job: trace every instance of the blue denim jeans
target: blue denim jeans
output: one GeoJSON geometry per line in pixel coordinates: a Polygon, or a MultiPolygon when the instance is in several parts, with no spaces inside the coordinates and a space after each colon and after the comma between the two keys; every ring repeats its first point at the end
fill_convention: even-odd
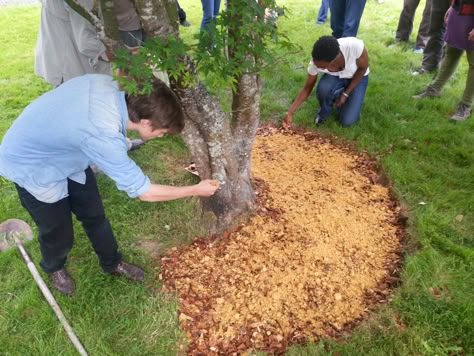
{"type": "Polygon", "coordinates": [[[220,4],[220,0],[201,0],[202,5],[203,15],[200,27],[201,31],[207,29],[214,19],[218,16],[219,12],[220,4]]]}
{"type": "MultiPolygon", "coordinates": [[[[338,77],[327,74],[324,74],[317,84],[316,95],[320,105],[319,116],[324,121],[332,112],[334,104],[337,99],[347,87],[352,79],[342,79],[338,77]]],[[[366,74],[350,94],[343,106],[337,109],[338,113],[338,119],[343,127],[351,126],[359,120],[360,115],[368,83],[368,76],[366,74]]]]}
{"type": "Polygon", "coordinates": [[[346,37],[356,37],[359,25],[365,6],[366,0],[332,0],[330,9],[331,11],[331,27],[333,36],[337,38],[346,37]]]}
{"type": "Polygon", "coordinates": [[[322,0],[318,15],[316,22],[321,24],[326,22],[328,13],[328,11],[330,7],[331,0],[322,0]]]}

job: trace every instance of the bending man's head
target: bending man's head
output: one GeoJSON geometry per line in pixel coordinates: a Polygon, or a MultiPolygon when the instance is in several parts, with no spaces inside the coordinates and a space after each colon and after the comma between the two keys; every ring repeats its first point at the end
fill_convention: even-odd
{"type": "Polygon", "coordinates": [[[153,90],[151,94],[147,95],[128,95],[126,99],[130,122],[138,123],[143,119],[150,120],[153,129],[166,129],[168,134],[178,134],[184,129],[184,116],[179,99],[176,95],[165,83],[158,79],[153,82],[153,90]]]}
{"type": "Polygon", "coordinates": [[[322,36],[314,44],[312,52],[312,56],[313,62],[325,62],[330,63],[336,58],[340,51],[339,43],[335,37],[331,36],[322,36]]]}

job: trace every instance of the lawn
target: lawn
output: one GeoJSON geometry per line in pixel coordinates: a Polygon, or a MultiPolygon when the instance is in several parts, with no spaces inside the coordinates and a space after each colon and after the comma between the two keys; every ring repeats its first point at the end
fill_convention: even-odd
{"type": "MultiPolygon", "coordinates": [[[[410,52],[410,45],[390,48],[402,4],[402,0],[388,0],[383,5],[371,0],[367,4],[359,32],[369,52],[371,71],[368,90],[360,122],[352,128],[342,128],[333,119],[317,130],[354,142],[356,146],[378,159],[392,181],[394,190],[409,213],[409,239],[406,243],[405,264],[401,272],[402,282],[389,303],[378,308],[370,318],[338,342],[323,340],[317,343],[292,347],[287,355],[319,355],[336,353],[347,355],[427,355],[474,354],[474,273],[474,116],[462,123],[453,123],[448,120],[462,94],[467,71],[466,58],[462,59],[460,68],[446,87],[441,98],[414,102],[411,98],[431,80],[429,76],[412,77],[409,72],[419,66],[422,56],[410,52]]],[[[162,253],[170,248],[184,246],[203,231],[197,228],[200,216],[194,199],[152,204],[132,200],[116,189],[112,181],[105,177],[99,177],[100,188],[106,210],[126,259],[145,268],[147,276],[145,285],[136,285],[104,275],[81,227],[76,223],[76,241],[68,262],[68,268],[76,282],[77,292],[71,299],[54,293],[63,311],[90,355],[173,355],[182,352],[186,343],[185,334],[178,328],[176,296],[160,293],[159,265],[141,246],[154,241],[162,253]]],[[[17,250],[12,250],[0,256],[0,355],[72,355],[76,354],[55,317],[33,281],[17,250]]],[[[0,107],[0,138],[26,105],[50,87],[33,72],[34,51],[40,11],[37,5],[0,7],[0,107]]],[[[263,74],[265,82],[261,108],[263,120],[280,121],[305,81],[312,44],[319,36],[330,33],[329,25],[314,26],[319,3],[299,0],[286,0],[278,4],[286,7],[286,18],[280,18],[278,25],[301,49],[263,74]]],[[[165,184],[190,184],[197,180],[182,169],[189,161],[187,150],[180,138],[166,138],[149,143],[131,155],[153,180],[165,184]]],[[[32,224],[31,219],[20,205],[13,184],[0,177],[0,221],[18,217],[32,224]]],[[[183,0],[179,4],[186,10],[191,27],[181,28],[183,37],[190,42],[198,30],[201,13],[200,3],[183,0]]],[[[313,95],[294,116],[294,123],[309,130],[316,130],[313,120],[317,104],[313,95]]],[[[37,239],[26,246],[37,267],[40,259],[37,239]]],[[[416,30],[421,14],[421,4],[415,25],[416,30]]],[[[225,97],[221,97],[224,107],[229,107],[225,97]]]]}

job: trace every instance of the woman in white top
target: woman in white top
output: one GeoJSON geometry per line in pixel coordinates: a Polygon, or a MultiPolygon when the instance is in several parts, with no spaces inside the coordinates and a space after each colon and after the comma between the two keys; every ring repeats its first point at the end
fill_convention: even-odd
{"type": "Polygon", "coordinates": [[[313,47],[312,58],[308,67],[308,75],[305,85],[288,111],[282,125],[287,128],[291,123],[293,114],[307,98],[313,89],[319,73],[323,74],[317,86],[316,94],[320,107],[315,118],[316,125],[322,124],[330,115],[334,106],[336,106],[340,123],[344,126],[350,126],[357,122],[359,118],[368,82],[369,69],[368,65],[369,59],[363,41],[353,37],[349,37],[337,39],[331,36],[323,36],[317,40],[313,47]]]}

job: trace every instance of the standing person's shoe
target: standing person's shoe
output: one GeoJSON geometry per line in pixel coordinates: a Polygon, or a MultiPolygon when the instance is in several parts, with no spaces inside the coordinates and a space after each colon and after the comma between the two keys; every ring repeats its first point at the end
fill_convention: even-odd
{"type": "Polygon", "coordinates": [[[438,97],[440,96],[440,92],[434,89],[433,87],[429,86],[421,93],[413,96],[411,97],[414,99],[421,99],[431,97],[438,97]]]}
{"type": "Polygon", "coordinates": [[[456,111],[450,118],[451,120],[458,121],[463,121],[469,118],[471,114],[472,109],[470,106],[460,103],[462,104],[459,104],[456,111]]]}
{"type": "Polygon", "coordinates": [[[49,277],[52,283],[53,287],[63,294],[70,296],[74,293],[75,289],[74,283],[72,279],[64,268],[63,268],[59,270],[51,273],[49,273],[49,277]]]}
{"type": "Polygon", "coordinates": [[[420,47],[417,47],[413,48],[412,52],[416,54],[422,54],[424,53],[424,49],[420,47]]]}
{"type": "Polygon", "coordinates": [[[129,146],[129,151],[132,151],[137,149],[143,146],[143,145],[147,142],[141,139],[128,139],[127,137],[127,141],[129,146]]]}
{"type": "Polygon", "coordinates": [[[122,261],[117,266],[115,270],[111,272],[112,275],[119,276],[124,276],[130,280],[130,281],[137,282],[143,282],[144,278],[144,271],[138,267],[135,266],[122,261]]]}
{"type": "Polygon", "coordinates": [[[423,67],[421,67],[411,72],[411,75],[414,76],[426,74],[434,72],[432,71],[434,70],[429,70],[423,67]]]}
{"type": "Polygon", "coordinates": [[[395,38],[393,42],[387,45],[388,48],[394,48],[396,47],[403,42],[409,42],[406,40],[402,40],[398,38],[395,38]]]}

